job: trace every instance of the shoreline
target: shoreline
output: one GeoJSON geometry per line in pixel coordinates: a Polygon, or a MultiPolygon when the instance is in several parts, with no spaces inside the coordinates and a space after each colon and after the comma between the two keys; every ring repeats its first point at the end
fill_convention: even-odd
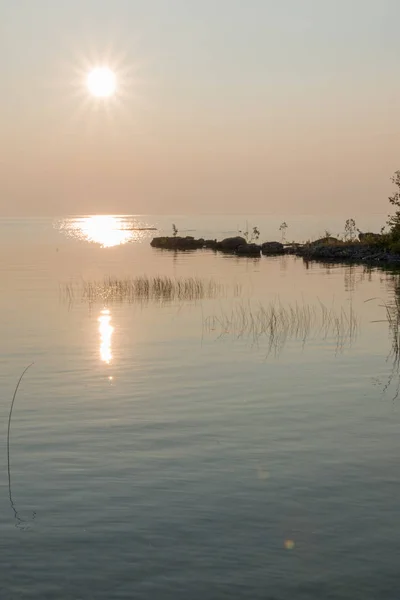
{"type": "Polygon", "coordinates": [[[333,238],[323,238],[312,242],[287,244],[275,241],[259,243],[248,242],[241,236],[230,237],[220,241],[189,236],[182,237],[178,236],[154,237],[150,243],[153,248],[169,251],[182,251],[209,250],[237,256],[253,257],[291,255],[301,258],[307,262],[311,261],[331,263],[344,263],[361,264],[373,266],[400,266],[400,254],[391,252],[375,243],[368,243],[364,241],[344,241],[333,238]]]}

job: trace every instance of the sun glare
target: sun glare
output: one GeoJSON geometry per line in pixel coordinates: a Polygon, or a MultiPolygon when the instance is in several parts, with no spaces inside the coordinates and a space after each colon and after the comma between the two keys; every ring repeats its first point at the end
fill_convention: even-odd
{"type": "Polygon", "coordinates": [[[107,98],[112,96],[116,93],[117,85],[116,76],[114,72],[107,67],[99,67],[90,71],[86,81],[87,87],[91,95],[98,98],[107,98]]]}

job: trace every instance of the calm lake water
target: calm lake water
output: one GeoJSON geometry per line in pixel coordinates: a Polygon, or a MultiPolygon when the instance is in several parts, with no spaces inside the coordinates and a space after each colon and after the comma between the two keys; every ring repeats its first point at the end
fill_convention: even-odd
{"type": "MultiPolygon", "coordinates": [[[[392,302],[400,287],[399,274],[356,266],[308,264],[292,256],[254,259],[226,256],[207,251],[192,253],[159,252],[149,246],[154,226],[169,233],[173,222],[184,234],[220,238],[244,228],[246,217],[146,217],[108,218],[0,219],[1,426],[0,497],[0,597],[6,599],[275,599],[398,599],[400,542],[399,503],[400,401],[397,397],[399,381],[392,335],[383,304],[392,302]],[[205,288],[196,294],[136,295],[131,278],[162,275],[174,279],[197,277],[205,288]],[[10,446],[11,489],[8,484],[7,455],[7,425],[13,390],[23,369],[34,360],[19,389],[12,418],[10,446]],[[126,283],[111,292],[106,277],[126,283]]],[[[329,224],[334,235],[342,230],[344,220],[302,216],[288,219],[287,239],[317,238],[329,224]]],[[[279,225],[283,218],[249,217],[249,225],[259,225],[263,239],[280,239],[279,225]]],[[[360,228],[378,230],[386,218],[378,215],[360,221],[360,228]]]]}

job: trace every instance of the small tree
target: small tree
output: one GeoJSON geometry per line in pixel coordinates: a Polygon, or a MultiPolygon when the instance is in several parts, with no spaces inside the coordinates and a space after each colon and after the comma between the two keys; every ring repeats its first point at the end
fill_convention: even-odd
{"type": "Polygon", "coordinates": [[[397,189],[392,196],[389,196],[389,203],[398,208],[394,214],[395,215],[388,215],[388,219],[387,224],[392,234],[400,235],[400,169],[394,173],[391,179],[392,183],[397,187],[397,189]]]}
{"type": "Polygon", "coordinates": [[[176,237],[178,233],[178,230],[175,224],[172,224],[172,227],[173,237],[176,237]]]}
{"type": "Polygon", "coordinates": [[[351,218],[346,220],[345,224],[345,228],[344,239],[347,241],[353,241],[356,239],[357,233],[357,229],[355,221],[353,218],[351,218]]]}
{"type": "Polygon", "coordinates": [[[260,236],[260,232],[257,226],[253,227],[251,232],[250,234],[248,224],[246,221],[246,231],[239,230],[239,233],[241,233],[245,239],[247,243],[253,243],[258,240],[260,236]]]}
{"type": "Polygon", "coordinates": [[[254,226],[253,229],[252,234],[251,241],[257,241],[259,239],[260,235],[260,231],[259,231],[258,227],[254,226]]]}
{"type": "Polygon", "coordinates": [[[285,222],[286,221],[282,222],[279,228],[279,230],[281,233],[281,239],[282,243],[285,241],[286,237],[286,231],[288,227],[287,223],[285,222]]]}

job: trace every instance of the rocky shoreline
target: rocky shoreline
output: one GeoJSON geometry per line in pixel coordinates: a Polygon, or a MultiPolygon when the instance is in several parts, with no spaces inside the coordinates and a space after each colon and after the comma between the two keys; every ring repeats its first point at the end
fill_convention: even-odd
{"type": "Polygon", "coordinates": [[[276,255],[283,254],[285,250],[284,244],[277,242],[266,242],[262,244],[248,243],[245,238],[238,236],[226,238],[221,241],[201,238],[197,239],[190,236],[183,237],[177,236],[154,237],[150,245],[159,249],[184,251],[191,250],[206,249],[240,255],[255,256],[263,254],[268,255],[274,254],[276,255]]]}
{"type": "Polygon", "coordinates": [[[289,254],[300,257],[307,261],[338,262],[348,262],[375,265],[400,265],[400,254],[395,254],[384,249],[375,244],[369,244],[364,241],[345,242],[332,238],[326,238],[303,244],[285,244],[275,241],[260,243],[249,243],[241,236],[230,237],[220,241],[193,237],[166,236],[164,237],[155,237],[151,242],[152,247],[165,250],[184,251],[189,251],[205,249],[241,256],[258,257],[262,255],[275,256],[289,254]]]}

